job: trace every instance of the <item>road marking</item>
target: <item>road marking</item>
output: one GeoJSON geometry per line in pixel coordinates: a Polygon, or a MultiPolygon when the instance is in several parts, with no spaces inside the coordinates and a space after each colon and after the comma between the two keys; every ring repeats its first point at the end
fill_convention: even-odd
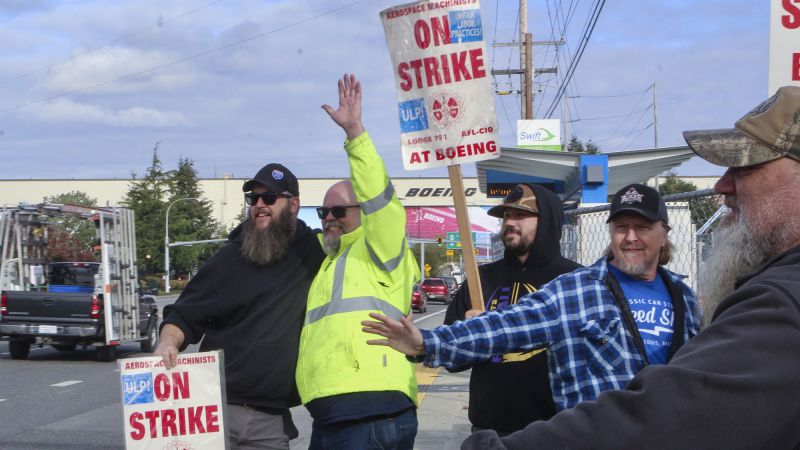
{"type": "Polygon", "coordinates": [[[68,380],[62,382],[50,385],[52,387],[63,387],[70,386],[76,384],[82,383],[84,381],[72,380],[68,380]]]}
{"type": "Polygon", "coordinates": [[[436,315],[445,313],[447,309],[444,309],[439,311],[428,314],[424,316],[422,316],[413,320],[413,323],[416,323],[436,315]]]}
{"type": "Polygon", "coordinates": [[[416,377],[418,386],[417,401],[418,405],[421,405],[426,395],[427,388],[432,385],[440,372],[441,368],[430,368],[425,366],[420,363],[416,365],[416,377]]]}

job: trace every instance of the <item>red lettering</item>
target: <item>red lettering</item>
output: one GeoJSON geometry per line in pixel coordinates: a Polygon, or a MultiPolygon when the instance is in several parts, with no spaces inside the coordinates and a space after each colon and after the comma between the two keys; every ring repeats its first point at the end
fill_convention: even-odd
{"type": "Polygon", "coordinates": [[[410,164],[412,164],[421,163],[421,159],[419,153],[417,152],[413,152],[411,155],[410,160],[410,164]]]}
{"type": "Polygon", "coordinates": [[[131,438],[135,440],[141,440],[144,436],[144,426],[140,422],[144,416],[139,412],[135,412],[129,417],[129,422],[130,426],[134,429],[130,434],[131,438]]]}
{"type": "Polygon", "coordinates": [[[420,152],[422,153],[424,158],[424,162],[428,162],[429,160],[429,155],[430,151],[428,150],[420,152]]]}
{"type": "Polygon", "coordinates": [[[164,401],[168,399],[170,394],[170,383],[167,375],[163,373],[159,373],[155,378],[154,383],[154,387],[156,398],[161,401],[164,401]]]}
{"type": "Polygon", "coordinates": [[[156,422],[159,415],[159,410],[153,411],[146,411],[144,415],[149,421],[150,437],[153,438],[157,437],[157,433],[156,422]]]}
{"type": "Polygon", "coordinates": [[[451,44],[451,37],[450,33],[449,20],[447,15],[443,15],[440,22],[439,18],[435,17],[431,17],[431,25],[433,29],[434,45],[439,46],[443,44],[451,44]]]}
{"type": "Polygon", "coordinates": [[[424,67],[425,65],[426,84],[427,86],[440,85],[442,81],[438,71],[438,62],[437,58],[433,57],[427,57],[423,59],[424,67]]]}
{"type": "Polygon", "coordinates": [[[458,53],[451,53],[452,70],[454,75],[455,82],[461,81],[463,76],[463,80],[470,80],[471,78],[468,70],[466,66],[466,53],[467,52],[463,51],[458,53]]]}
{"type": "Polygon", "coordinates": [[[403,80],[400,84],[400,88],[404,91],[409,91],[412,87],[412,81],[410,77],[406,72],[409,68],[408,63],[403,62],[398,65],[398,73],[399,77],[403,80]]]}
{"type": "Polygon", "coordinates": [[[179,431],[180,435],[186,435],[186,418],[184,413],[183,415],[183,408],[182,408],[180,409],[179,410],[178,419],[178,423],[179,431]]]}
{"type": "Polygon", "coordinates": [[[210,433],[215,432],[219,432],[218,418],[217,409],[218,409],[216,405],[210,405],[205,408],[205,413],[206,431],[210,433]]]}
{"type": "Polygon", "coordinates": [[[422,78],[420,69],[422,65],[422,60],[416,59],[418,60],[414,60],[410,61],[410,65],[414,72],[417,85],[418,88],[423,86],[422,85],[422,78]]]}
{"type": "Polygon", "coordinates": [[[792,58],[792,81],[800,81],[800,53],[793,53],[792,58]]]}
{"type": "Polygon", "coordinates": [[[495,152],[497,149],[495,141],[488,141],[486,144],[486,150],[491,153],[495,152]]]}
{"type": "Polygon", "coordinates": [[[188,372],[173,372],[172,376],[173,388],[173,399],[184,399],[190,397],[189,388],[188,376],[188,372]]]}
{"type": "Polygon", "coordinates": [[[202,409],[203,411],[203,405],[198,407],[191,407],[187,408],[187,413],[189,424],[189,434],[201,433],[205,433],[201,419],[202,409]]]}
{"type": "Polygon", "coordinates": [[[414,35],[416,43],[420,49],[426,49],[430,45],[431,41],[430,30],[427,24],[424,20],[417,20],[414,25],[414,35]]]}
{"type": "Polygon", "coordinates": [[[447,84],[451,83],[451,80],[448,60],[447,55],[440,55],[440,57],[442,72],[444,79],[444,83],[447,84]]]}
{"type": "Polygon", "coordinates": [[[796,29],[800,27],[800,7],[792,4],[794,2],[798,2],[798,0],[782,0],[782,5],[785,11],[790,14],[781,16],[781,22],[784,27],[788,29],[796,29]]]}
{"type": "Polygon", "coordinates": [[[472,73],[472,78],[482,78],[486,76],[486,72],[483,68],[484,63],[482,57],[482,48],[477,48],[469,51],[472,73]]]}
{"type": "Polygon", "coordinates": [[[436,159],[439,160],[444,160],[445,158],[444,152],[443,149],[436,149],[435,154],[436,152],[436,159]]]}
{"type": "Polygon", "coordinates": [[[176,414],[175,410],[165,409],[161,417],[161,427],[163,436],[177,435],[177,432],[175,422],[176,414]]]}
{"type": "Polygon", "coordinates": [[[484,154],[485,152],[484,147],[485,143],[483,142],[479,142],[477,143],[473,143],[472,146],[472,154],[484,154]]]}

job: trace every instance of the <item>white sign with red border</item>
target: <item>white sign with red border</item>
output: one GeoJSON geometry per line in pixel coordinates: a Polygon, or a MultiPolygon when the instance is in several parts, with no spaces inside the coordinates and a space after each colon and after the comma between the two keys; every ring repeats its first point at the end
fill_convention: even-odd
{"type": "Polygon", "coordinates": [[[179,354],[177,367],[166,370],[160,357],[144,357],[119,360],[126,449],[192,450],[229,448],[224,424],[223,411],[225,403],[224,388],[224,367],[221,351],[179,354]]]}
{"type": "Polygon", "coordinates": [[[415,170],[481,161],[498,157],[500,153],[498,126],[495,111],[494,93],[489,78],[490,70],[486,62],[487,55],[481,22],[481,13],[479,0],[449,0],[445,1],[422,1],[393,7],[380,12],[396,78],[403,161],[405,170],[415,170]]]}
{"type": "Polygon", "coordinates": [[[772,95],[782,86],[791,85],[800,87],[800,3],[796,0],[771,0],[771,14],[768,87],[768,95],[772,95]]]}

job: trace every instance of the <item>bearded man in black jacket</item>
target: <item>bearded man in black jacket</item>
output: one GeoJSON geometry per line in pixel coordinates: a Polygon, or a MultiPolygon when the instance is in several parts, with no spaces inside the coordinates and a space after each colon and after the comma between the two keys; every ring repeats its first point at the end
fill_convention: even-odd
{"type": "Polygon", "coordinates": [[[165,307],[159,342],[154,354],[162,357],[168,370],[176,365],[178,352],[202,340],[200,351],[223,349],[224,353],[227,407],[224,415],[231,448],[289,449],[289,440],[298,435],[288,409],[300,403],[295,381],[295,370],[309,287],[325,255],[313,230],[297,217],[300,206],[298,182],[294,175],[281,164],[267,164],[253,178],[244,183],[245,201],[250,207],[248,219],[232,232],[227,243],[194,276],[174,304],[165,307]]]}
{"type": "MultiPolygon", "coordinates": [[[[525,295],[532,292],[560,275],[578,269],[580,265],[563,257],[560,252],[560,241],[563,222],[563,211],[558,197],[547,189],[537,185],[519,184],[513,188],[502,204],[491,208],[488,214],[502,219],[501,235],[505,249],[504,259],[479,267],[480,278],[486,311],[507,309],[525,295]]],[[[535,420],[546,420],[556,413],[550,388],[547,358],[545,348],[528,352],[494,355],[491,360],[473,366],[470,380],[469,417],[474,430],[491,429],[503,435],[519,430],[535,420]]],[[[478,315],[483,311],[472,309],[468,286],[464,282],[447,309],[444,323],[448,324],[478,315]]]]}

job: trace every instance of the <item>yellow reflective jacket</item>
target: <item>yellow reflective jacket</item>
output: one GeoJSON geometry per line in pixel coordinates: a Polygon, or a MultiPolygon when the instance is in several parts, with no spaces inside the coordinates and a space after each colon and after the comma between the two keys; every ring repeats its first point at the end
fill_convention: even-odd
{"type": "Polygon", "coordinates": [[[384,346],[371,346],[365,342],[374,336],[361,332],[361,321],[369,318],[367,313],[375,311],[396,319],[409,314],[412,288],[421,275],[406,241],[406,217],[404,207],[397,198],[383,163],[366,132],[344,145],[349,158],[354,193],[361,208],[361,227],[341,236],[341,245],[338,253],[325,259],[310,288],[304,325],[302,329],[296,379],[301,399],[304,404],[318,398],[347,393],[379,391],[399,391],[405,393],[416,405],[417,391],[414,366],[402,354],[384,346]]]}

